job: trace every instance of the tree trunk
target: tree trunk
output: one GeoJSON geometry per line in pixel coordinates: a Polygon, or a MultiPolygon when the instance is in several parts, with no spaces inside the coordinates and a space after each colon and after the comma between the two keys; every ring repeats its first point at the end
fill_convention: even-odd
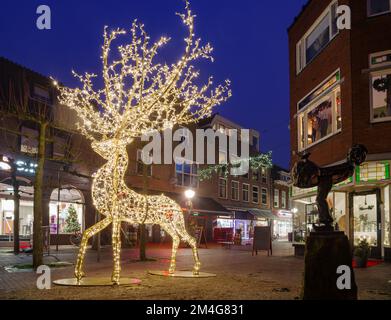
{"type": "MultiPolygon", "coordinates": [[[[139,253],[141,262],[142,261],[146,261],[147,260],[146,251],[146,244],[147,240],[146,231],[146,227],[144,223],[141,223],[140,226],[140,253],[139,253]]],[[[148,169],[147,165],[143,164],[143,193],[145,197],[147,197],[148,187],[148,169]]],[[[146,209],[146,216],[148,213],[148,206],[146,209]]]]}
{"type": "Polygon", "coordinates": [[[34,269],[43,264],[43,236],[42,232],[43,216],[43,182],[44,174],[45,152],[46,146],[45,141],[46,135],[47,123],[40,123],[38,145],[38,157],[37,162],[36,175],[34,185],[34,211],[33,234],[33,265],[34,269]]]}
{"type": "Polygon", "coordinates": [[[145,224],[140,224],[140,254],[139,252],[140,257],[140,261],[145,261],[147,260],[146,253],[146,228],[145,224]]]}

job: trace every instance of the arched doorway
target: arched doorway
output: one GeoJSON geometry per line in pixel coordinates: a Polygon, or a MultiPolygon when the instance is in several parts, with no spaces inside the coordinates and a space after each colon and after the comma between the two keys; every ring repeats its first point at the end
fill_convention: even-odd
{"type": "Polygon", "coordinates": [[[53,235],[69,235],[74,233],[77,231],[83,231],[85,226],[85,204],[83,195],[81,191],[74,187],[69,185],[64,185],[59,189],[57,188],[52,191],[49,204],[49,219],[50,233],[53,235]]]}

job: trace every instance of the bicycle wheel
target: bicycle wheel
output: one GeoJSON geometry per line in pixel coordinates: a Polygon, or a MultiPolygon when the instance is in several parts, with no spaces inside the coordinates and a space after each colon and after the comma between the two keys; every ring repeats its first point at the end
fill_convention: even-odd
{"type": "Polygon", "coordinates": [[[75,246],[79,246],[81,241],[81,237],[80,236],[76,234],[72,234],[70,237],[70,243],[75,246]]]}

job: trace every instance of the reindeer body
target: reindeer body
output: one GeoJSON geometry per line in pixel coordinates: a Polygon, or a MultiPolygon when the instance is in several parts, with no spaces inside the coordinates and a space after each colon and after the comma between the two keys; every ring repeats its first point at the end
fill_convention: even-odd
{"type": "Polygon", "coordinates": [[[113,267],[112,282],[119,285],[120,273],[120,250],[121,246],[120,231],[121,222],[135,223],[140,224],[158,224],[172,237],[173,241],[172,254],[169,270],[170,274],[175,272],[176,253],[181,239],[190,245],[193,251],[193,255],[195,262],[193,273],[198,275],[200,266],[196,244],[196,240],[187,233],[182,211],[179,205],[173,200],[163,195],[155,196],[141,195],[127,187],[125,180],[125,174],[128,164],[128,159],[126,146],[119,141],[114,139],[101,142],[96,142],[92,144],[93,149],[104,158],[108,161],[95,174],[92,186],[92,196],[95,207],[105,218],[84,232],[75,270],[75,277],[80,280],[84,275],[82,271],[84,258],[87,244],[89,238],[102,230],[112,223],[112,233],[114,268],[113,267]]]}

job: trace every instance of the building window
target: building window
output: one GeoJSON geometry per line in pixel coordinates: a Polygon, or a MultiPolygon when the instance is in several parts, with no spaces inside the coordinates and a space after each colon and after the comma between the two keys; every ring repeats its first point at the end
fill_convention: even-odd
{"type": "Polygon", "coordinates": [[[279,206],[279,189],[274,189],[274,199],[273,204],[275,208],[278,208],[279,206]]]}
{"type": "Polygon", "coordinates": [[[185,161],[181,164],[177,162],[176,162],[175,166],[176,170],[176,175],[177,185],[179,186],[197,188],[199,187],[198,170],[198,166],[197,164],[189,163],[185,161]]]}
{"type": "Polygon", "coordinates": [[[301,40],[297,44],[296,49],[297,69],[297,73],[299,73],[317,56],[338,33],[337,22],[337,13],[336,13],[338,5],[337,2],[333,2],[323,13],[310,29],[307,32],[301,40]]]}
{"type": "Polygon", "coordinates": [[[237,201],[239,201],[240,200],[239,195],[239,182],[237,181],[232,181],[231,184],[231,199],[237,201]]]}
{"type": "Polygon", "coordinates": [[[54,136],[53,138],[54,142],[53,143],[53,158],[60,159],[62,159],[66,157],[69,146],[66,139],[62,138],[63,137],[54,136]]]}
{"type": "Polygon", "coordinates": [[[391,1],[389,0],[368,0],[368,16],[374,16],[390,12],[391,10],[391,1]]]}
{"type": "Polygon", "coordinates": [[[298,125],[299,151],[307,148],[314,144],[318,143],[341,131],[342,127],[341,106],[341,92],[339,83],[340,79],[340,72],[338,71],[329,78],[298,103],[298,125]]]}
{"type": "Polygon", "coordinates": [[[282,209],[286,209],[287,207],[286,191],[281,191],[281,207],[282,209]]]}
{"type": "Polygon", "coordinates": [[[51,99],[50,94],[47,88],[38,85],[34,85],[33,90],[33,99],[44,103],[47,104],[51,104],[51,99]]]}
{"type": "Polygon", "coordinates": [[[391,120],[391,69],[375,72],[371,74],[371,92],[372,120],[376,122],[376,121],[380,121],[391,120]]]}
{"type": "Polygon", "coordinates": [[[261,175],[262,183],[266,184],[267,182],[267,169],[264,167],[262,167],[261,170],[261,175]]]}
{"type": "Polygon", "coordinates": [[[219,150],[219,164],[227,164],[228,162],[227,152],[223,150],[219,150]]]}
{"type": "Polygon", "coordinates": [[[266,188],[262,188],[261,193],[262,191],[261,197],[262,205],[267,205],[267,190],[266,188]]]}
{"type": "Polygon", "coordinates": [[[370,55],[369,59],[370,69],[377,69],[370,74],[370,82],[371,104],[371,118],[372,122],[378,122],[387,121],[391,120],[391,50],[382,52],[375,53],[370,55]]]}
{"type": "Polygon", "coordinates": [[[258,204],[259,202],[259,187],[255,186],[252,186],[252,202],[258,204]]]}
{"type": "MultiPolygon", "coordinates": [[[[137,152],[137,164],[136,172],[137,170],[137,175],[143,175],[144,173],[143,171],[144,163],[142,159],[142,150],[138,149],[137,152]]],[[[152,176],[152,165],[147,165],[147,176],[150,177],[152,176]]]]}
{"type": "Polygon", "coordinates": [[[260,174],[259,170],[253,169],[252,170],[252,180],[258,182],[260,179],[260,174]]]}
{"type": "Polygon", "coordinates": [[[37,130],[25,127],[21,127],[21,138],[20,151],[23,153],[34,155],[38,153],[38,132],[37,130]]]}
{"type": "Polygon", "coordinates": [[[390,164],[387,162],[368,162],[370,163],[365,163],[360,166],[357,170],[358,174],[356,178],[357,182],[374,182],[379,181],[386,180],[390,179],[390,164]]]}
{"type": "Polygon", "coordinates": [[[249,185],[247,184],[243,184],[242,187],[242,201],[247,202],[249,202],[249,185]]]}
{"type": "Polygon", "coordinates": [[[227,199],[227,180],[223,178],[219,178],[219,198],[227,199]]]}

